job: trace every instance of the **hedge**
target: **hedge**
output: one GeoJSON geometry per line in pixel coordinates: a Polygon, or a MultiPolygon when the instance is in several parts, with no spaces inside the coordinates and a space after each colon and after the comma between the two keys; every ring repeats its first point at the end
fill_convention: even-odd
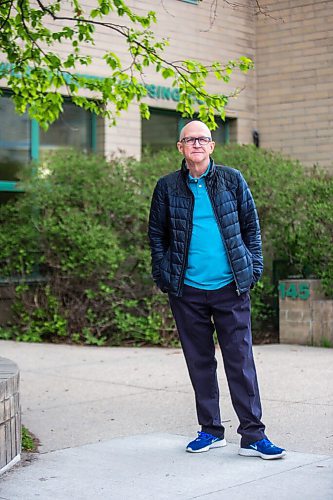
{"type": "MultiPolygon", "coordinates": [[[[0,221],[2,225],[0,248],[1,276],[9,278],[14,289],[13,321],[0,329],[0,337],[28,341],[82,343],[100,345],[178,345],[178,338],[165,295],[159,292],[152,282],[150,274],[150,256],[147,238],[147,222],[152,192],[157,178],[179,167],[180,157],[177,152],[164,151],[153,155],[147,151],[141,162],[126,158],[109,162],[98,156],[89,156],[71,151],[65,151],[51,157],[40,167],[38,176],[25,175],[23,182],[25,192],[15,202],[0,206],[0,221]]],[[[333,217],[331,206],[333,191],[333,179],[320,170],[308,172],[299,163],[288,160],[277,154],[250,146],[231,146],[216,149],[214,160],[240,169],[247,179],[256,201],[261,221],[266,268],[263,279],[252,292],[254,338],[261,341],[263,332],[273,329],[276,310],[276,290],[271,278],[274,260],[284,262],[288,271],[301,276],[312,274],[322,279],[327,293],[333,295],[333,253],[332,249],[333,217]]]]}

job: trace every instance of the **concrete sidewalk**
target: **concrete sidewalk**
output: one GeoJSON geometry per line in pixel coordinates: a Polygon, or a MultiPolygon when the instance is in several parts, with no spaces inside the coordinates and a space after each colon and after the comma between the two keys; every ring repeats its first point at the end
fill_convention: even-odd
{"type": "Polygon", "coordinates": [[[248,496],[252,499],[319,500],[333,499],[333,350],[300,346],[268,345],[254,347],[264,413],[263,417],[270,439],[288,450],[287,458],[271,462],[238,456],[237,420],[232,409],[219,353],[221,404],[228,446],[198,455],[185,453],[184,448],[197,432],[194,399],[182,353],[177,349],[137,348],[103,348],[40,344],[29,344],[0,341],[0,355],[16,362],[21,370],[21,390],[23,422],[41,440],[40,453],[25,467],[19,465],[0,478],[0,499],[19,500],[41,499],[82,500],[94,498],[124,500],[222,499],[237,500],[248,496]]]}

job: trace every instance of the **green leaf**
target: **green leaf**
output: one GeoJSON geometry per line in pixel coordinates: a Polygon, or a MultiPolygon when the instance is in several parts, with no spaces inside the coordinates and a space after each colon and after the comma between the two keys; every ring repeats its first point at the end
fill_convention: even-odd
{"type": "Polygon", "coordinates": [[[174,77],[175,75],[175,71],[173,69],[169,68],[166,68],[162,69],[161,73],[163,77],[163,78],[168,79],[166,78],[174,77]]]}
{"type": "Polygon", "coordinates": [[[144,103],[140,103],[140,113],[143,118],[148,119],[150,118],[150,113],[148,105],[144,103]]]}

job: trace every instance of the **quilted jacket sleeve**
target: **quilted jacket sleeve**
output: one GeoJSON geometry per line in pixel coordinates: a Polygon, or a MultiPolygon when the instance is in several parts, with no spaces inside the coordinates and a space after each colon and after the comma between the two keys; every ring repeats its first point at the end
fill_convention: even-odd
{"type": "Polygon", "coordinates": [[[149,219],[149,225],[148,234],[150,243],[152,262],[152,276],[157,286],[160,286],[160,269],[159,265],[163,258],[169,246],[169,232],[167,222],[167,217],[166,194],[165,187],[163,184],[163,179],[160,179],[155,188],[152,198],[149,219]]]}
{"type": "Polygon", "coordinates": [[[263,264],[262,247],[260,229],[259,220],[254,200],[250,190],[244,178],[240,172],[239,175],[239,181],[237,193],[237,199],[239,215],[240,227],[243,240],[252,257],[253,267],[253,285],[260,279],[263,269],[263,264]]]}

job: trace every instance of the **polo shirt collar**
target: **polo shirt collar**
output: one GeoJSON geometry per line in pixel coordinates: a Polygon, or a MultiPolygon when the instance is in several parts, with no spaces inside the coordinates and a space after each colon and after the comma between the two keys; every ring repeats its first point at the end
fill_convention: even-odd
{"type": "Polygon", "coordinates": [[[205,172],[198,178],[193,177],[188,171],[188,178],[189,182],[194,183],[192,182],[197,182],[198,180],[203,178],[207,176],[210,170],[211,166],[211,162],[209,162],[209,164],[205,172]]]}

